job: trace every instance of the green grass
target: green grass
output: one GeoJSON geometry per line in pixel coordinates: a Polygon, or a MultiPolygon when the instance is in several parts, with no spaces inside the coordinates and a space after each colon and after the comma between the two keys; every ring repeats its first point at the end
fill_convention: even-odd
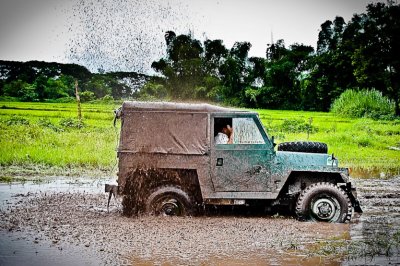
{"type": "MultiPolygon", "coordinates": [[[[64,103],[38,103],[0,102],[0,162],[1,170],[0,176],[15,174],[16,169],[25,170],[30,173],[41,172],[50,173],[45,169],[52,168],[59,174],[71,173],[76,174],[87,169],[93,169],[97,171],[108,172],[114,169],[116,162],[116,150],[120,127],[113,128],[113,111],[119,105],[82,104],[82,110],[84,126],[80,128],[76,126],[77,109],[76,104],[64,103]]],[[[399,174],[400,168],[400,151],[395,149],[400,147],[400,120],[387,121],[367,119],[354,119],[338,117],[330,113],[314,112],[257,110],[264,125],[270,136],[274,136],[277,143],[288,141],[301,140],[320,141],[328,144],[330,153],[334,153],[342,166],[350,167],[364,175],[366,171],[381,173],[399,174]]]]}
{"type": "Polygon", "coordinates": [[[115,165],[116,148],[118,139],[119,128],[113,128],[113,110],[118,106],[114,105],[104,105],[82,104],[82,110],[84,126],[79,128],[73,125],[69,126],[62,121],[70,121],[76,122],[77,112],[76,104],[2,102],[0,106],[0,164],[3,169],[21,165],[22,171],[26,168],[32,169],[32,165],[38,165],[40,169],[52,167],[60,172],[66,172],[58,168],[95,169],[103,171],[110,171],[115,165]]]}

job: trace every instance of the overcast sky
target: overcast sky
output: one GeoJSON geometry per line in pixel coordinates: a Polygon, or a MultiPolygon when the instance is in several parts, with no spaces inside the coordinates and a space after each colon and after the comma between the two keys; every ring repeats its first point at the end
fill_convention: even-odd
{"type": "Polygon", "coordinates": [[[171,29],[178,34],[186,34],[190,32],[198,39],[222,39],[227,48],[231,48],[235,41],[249,41],[252,45],[250,56],[265,57],[266,46],[273,40],[284,39],[287,46],[296,42],[316,47],[320,25],[327,20],[332,20],[337,16],[343,16],[346,22],[351,19],[353,14],[365,12],[365,8],[368,3],[379,1],[371,0],[248,0],[120,0],[116,1],[98,0],[0,0],[0,59],[21,61],[36,60],[79,63],[94,71],[101,68],[107,71],[136,71],[150,73],[150,63],[160,58],[165,53],[164,32],[171,29]]]}

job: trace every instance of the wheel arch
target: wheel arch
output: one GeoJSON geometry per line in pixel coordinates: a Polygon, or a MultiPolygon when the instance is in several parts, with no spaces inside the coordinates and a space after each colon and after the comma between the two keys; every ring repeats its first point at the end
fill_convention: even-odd
{"type": "Polygon", "coordinates": [[[123,214],[127,216],[137,215],[144,212],[145,208],[145,203],[148,197],[156,190],[165,187],[175,187],[185,192],[189,197],[191,202],[197,205],[201,204],[203,200],[202,198],[201,187],[199,183],[199,177],[196,169],[168,168],[136,168],[127,173],[125,186],[124,186],[122,191],[123,195],[123,214]]]}
{"type": "Polygon", "coordinates": [[[285,183],[282,188],[279,194],[279,197],[283,197],[287,195],[294,195],[300,193],[304,189],[310,185],[314,183],[322,182],[326,182],[335,184],[342,183],[346,183],[346,180],[342,173],[338,172],[311,171],[291,171],[287,178],[285,183]]]}

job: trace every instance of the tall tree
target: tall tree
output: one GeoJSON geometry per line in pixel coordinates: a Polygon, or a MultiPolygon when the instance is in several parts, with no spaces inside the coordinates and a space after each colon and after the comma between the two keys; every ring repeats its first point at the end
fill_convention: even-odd
{"type": "Polygon", "coordinates": [[[204,43],[205,51],[204,55],[205,69],[207,73],[211,75],[216,77],[220,77],[219,69],[224,62],[226,55],[227,57],[228,51],[224,45],[222,40],[206,40],[204,43]]]}
{"type": "Polygon", "coordinates": [[[204,50],[199,40],[193,39],[191,35],[181,35],[177,36],[174,32],[170,31],[165,34],[165,38],[167,45],[167,57],[152,63],[152,68],[166,77],[166,88],[173,99],[186,98],[190,98],[195,92],[195,88],[201,85],[204,77],[204,73],[202,65],[202,54],[204,50]]]}
{"type": "Polygon", "coordinates": [[[374,88],[381,91],[385,95],[395,101],[395,107],[396,115],[400,115],[400,56],[400,5],[396,5],[389,1],[387,6],[383,3],[369,4],[367,7],[367,13],[362,16],[359,23],[359,31],[355,32],[355,50],[353,56],[354,75],[361,87],[368,88],[374,88]]]}
{"type": "Polygon", "coordinates": [[[308,69],[308,62],[314,51],[313,47],[300,44],[294,44],[287,48],[286,48],[283,40],[279,40],[274,44],[269,45],[267,49],[267,60],[265,82],[266,90],[264,90],[265,94],[263,97],[263,101],[268,108],[300,109],[301,105],[301,81],[306,77],[306,73],[308,69]]]}
{"type": "Polygon", "coordinates": [[[344,91],[348,88],[357,86],[353,73],[353,67],[351,57],[354,51],[351,34],[346,31],[346,23],[342,17],[336,17],[333,22],[328,20],[321,24],[321,28],[317,44],[317,55],[313,58],[306,90],[306,94],[311,95],[314,99],[308,99],[304,98],[304,109],[310,109],[328,111],[333,100],[337,98],[344,91]]]}
{"type": "Polygon", "coordinates": [[[246,86],[246,80],[248,76],[248,69],[247,65],[248,61],[248,55],[251,45],[249,42],[236,42],[229,52],[224,63],[220,67],[219,72],[221,76],[222,85],[224,86],[223,95],[226,101],[232,104],[237,105],[242,105],[245,94],[244,90],[246,86]]]}

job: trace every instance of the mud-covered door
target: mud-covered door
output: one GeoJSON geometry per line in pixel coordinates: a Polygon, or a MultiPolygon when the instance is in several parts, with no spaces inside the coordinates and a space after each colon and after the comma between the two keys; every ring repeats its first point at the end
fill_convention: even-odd
{"type": "Polygon", "coordinates": [[[211,162],[212,178],[215,190],[218,192],[247,192],[272,191],[272,184],[270,184],[270,165],[273,155],[273,150],[270,143],[260,122],[256,115],[235,114],[235,118],[230,114],[215,114],[211,118],[213,124],[214,138],[211,145],[211,162]],[[230,142],[229,139],[232,129],[233,137],[230,142]]]}

